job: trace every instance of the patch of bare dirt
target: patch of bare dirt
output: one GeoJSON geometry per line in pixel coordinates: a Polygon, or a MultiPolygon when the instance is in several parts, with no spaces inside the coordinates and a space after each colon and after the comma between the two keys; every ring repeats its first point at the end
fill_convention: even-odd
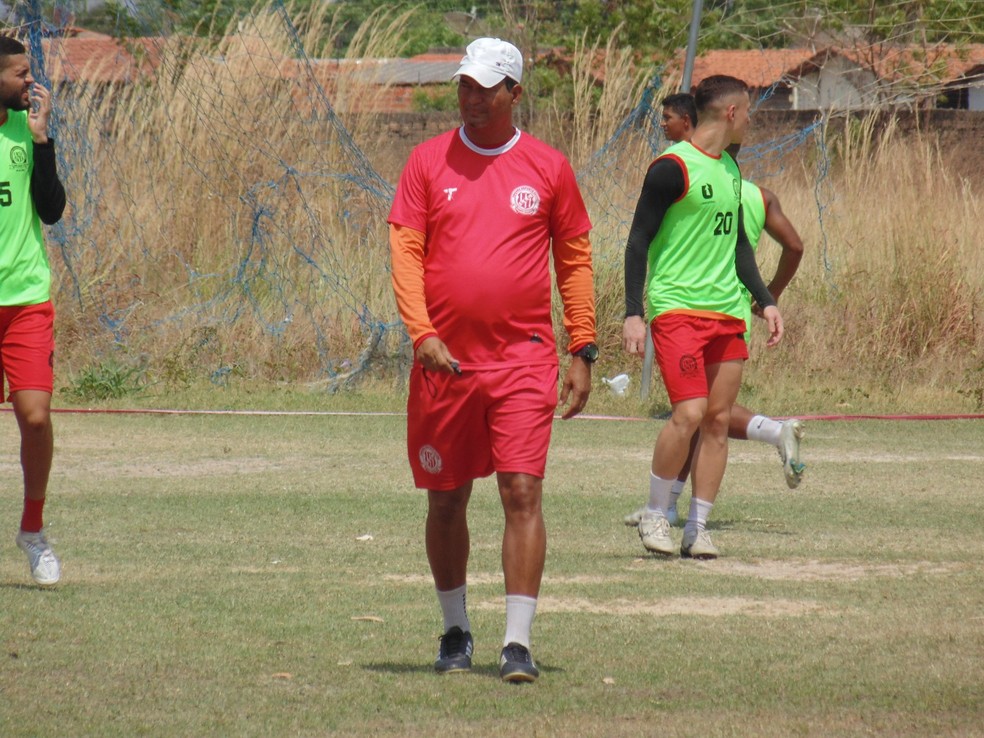
{"type": "MultiPolygon", "coordinates": [[[[593,600],[585,598],[546,596],[540,595],[537,612],[602,614],[615,615],[696,615],[711,616],[744,615],[762,617],[802,616],[831,610],[828,606],[814,600],[797,600],[785,598],[725,597],[672,597],[642,600],[622,598],[593,600]]],[[[719,559],[712,562],[686,562],[702,572],[777,581],[854,581],[871,577],[895,578],[916,575],[944,576],[960,570],[962,565],[919,562],[900,564],[872,564],[810,560],[770,560],[750,561],[719,559]]],[[[611,584],[618,581],[630,582],[632,577],[591,575],[553,576],[544,575],[544,584],[611,584]]],[[[430,585],[433,581],[428,573],[407,575],[386,574],[383,578],[392,582],[417,585],[430,585]]],[[[486,573],[469,574],[469,584],[500,584],[503,580],[502,573],[486,573]]],[[[471,599],[468,606],[480,610],[503,610],[504,604],[500,597],[483,600],[471,599]]],[[[649,559],[638,558],[635,563],[649,563],[649,559]]]]}
{"type": "MultiPolygon", "coordinates": [[[[544,574],[542,582],[553,584],[574,584],[578,585],[591,584],[608,584],[621,581],[630,581],[630,577],[623,577],[603,575],[587,575],[557,576],[544,574]]],[[[386,574],[382,576],[384,580],[405,584],[434,584],[431,575],[427,573],[406,575],[386,574]]],[[[468,583],[477,585],[503,583],[503,573],[468,573],[468,583]]]]}
{"type": "MultiPolygon", "coordinates": [[[[674,597],[643,601],[623,599],[607,600],[590,600],[582,598],[569,598],[542,596],[537,601],[537,613],[581,613],[605,615],[641,615],[664,616],[695,615],[711,616],[744,615],[764,617],[781,617],[806,615],[826,608],[816,601],[775,598],[768,599],[737,597],[674,597]]],[[[502,610],[505,606],[499,601],[486,600],[468,604],[470,608],[484,610],[502,610]]]]}
{"type": "Polygon", "coordinates": [[[75,473],[144,479],[232,476],[289,470],[293,471],[314,464],[305,464],[304,460],[260,457],[230,457],[191,458],[163,461],[158,457],[143,459],[93,459],[77,463],[71,458],[58,459],[58,474],[68,474],[75,473]]]}
{"type": "Polygon", "coordinates": [[[918,562],[902,564],[869,564],[846,562],[823,562],[815,560],[774,560],[750,561],[719,559],[712,563],[700,564],[705,570],[719,574],[746,576],[778,581],[854,581],[869,577],[886,577],[895,578],[919,574],[926,575],[942,575],[952,573],[961,567],[957,564],[944,564],[928,562],[918,562]]]}
{"type": "MultiPolygon", "coordinates": [[[[796,581],[805,582],[828,581],[854,581],[869,577],[895,578],[916,575],[944,576],[959,571],[964,567],[957,563],[913,562],[901,564],[872,564],[849,562],[831,562],[790,559],[753,561],[723,558],[712,561],[688,561],[683,563],[707,573],[751,577],[774,581],[796,581]]],[[[544,574],[543,580],[544,584],[576,585],[609,584],[632,581],[632,577],[616,575],[557,575],[544,574]]],[[[385,580],[404,584],[423,585],[433,584],[430,573],[423,572],[418,574],[383,574],[385,580]]],[[[468,575],[469,584],[479,585],[503,583],[503,573],[475,572],[468,575]]],[[[633,565],[651,565],[653,558],[640,557],[633,560],[633,565]]]]}

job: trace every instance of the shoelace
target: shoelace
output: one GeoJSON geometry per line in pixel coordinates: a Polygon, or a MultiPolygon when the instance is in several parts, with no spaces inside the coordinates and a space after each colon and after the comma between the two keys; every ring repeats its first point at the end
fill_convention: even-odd
{"type": "Polygon", "coordinates": [[[29,549],[30,564],[32,571],[39,568],[43,563],[50,565],[57,561],[52,550],[48,547],[43,548],[31,545],[29,549]]]}
{"type": "Polygon", "coordinates": [[[466,646],[466,638],[464,632],[460,632],[456,631],[447,633],[441,637],[440,653],[442,658],[451,654],[464,653],[466,646]]]}
{"type": "MultiPolygon", "coordinates": [[[[661,534],[665,534],[669,532],[670,525],[668,520],[664,517],[661,517],[652,521],[644,521],[648,524],[655,524],[655,531],[661,534]]],[[[647,529],[649,529],[650,525],[647,525],[647,529]]],[[[640,521],[641,525],[643,521],[640,521]]]]}
{"type": "Polygon", "coordinates": [[[27,539],[26,542],[26,548],[28,548],[32,557],[39,559],[47,553],[52,553],[50,547],[44,538],[40,538],[35,540],[27,539]]]}
{"type": "Polygon", "coordinates": [[[705,530],[700,530],[697,534],[694,540],[690,544],[688,548],[692,548],[697,545],[700,544],[708,548],[713,548],[713,543],[708,532],[705,530]]]}
{"type": "Polygon", "coordinates": [[[510,645],[505,648],[504,653],[505,660],[509,662],[516,662],[529,663],[531,659],[529,652],[521,646],[517,645],[510,645]]]}

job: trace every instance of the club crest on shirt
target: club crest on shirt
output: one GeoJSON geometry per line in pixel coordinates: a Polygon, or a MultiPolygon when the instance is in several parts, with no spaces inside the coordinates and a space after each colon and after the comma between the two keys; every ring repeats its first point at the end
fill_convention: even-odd
{"type": "Polygon", "coordinates": [[[422,468],[427,472],[431,474],[437,474],[443,469],[443,462],[441,456],[433,446],[427,444],[420,448],[418,455],[422,468]]]}
{"type": "Polygon", "coordinates": [[[518,187],[511,192],[510,203],[511,209],[518,214],[523,215],[533,215],[537,213],[540,203],[540,197],[537,191],[531,186],[524,185],[518,187]]]}
{"type": "Polygon", "coordinates": [[[10,149],[10,166],[13,171],[25,171],[28,167],[28,159],[26,151],[22,146],[15,146],[10,149]]]}

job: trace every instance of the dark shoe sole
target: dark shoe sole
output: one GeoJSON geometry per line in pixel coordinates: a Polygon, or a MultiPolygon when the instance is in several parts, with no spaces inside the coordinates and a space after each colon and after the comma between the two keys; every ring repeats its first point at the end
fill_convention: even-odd
{"type": "Polygon", "coordinates": [[[509,672],[500,672],[500,676],[502,681],[510,683],[529,683],[534,682],[538,679],[538,674],[529,673],[529,672],[521,670],[517,670],[509,672]]]}
{"type": "Polygon", "coordinates": [[[435,664],[435,671],[440,674],[446,674],[463,672],[467,672],[471,671],[472,665],[470,659],[469,661],[460,663],[454,663],[446,665],[439,665],[435,664]]]}
{"type": "Polygon", "coordinates": [[[651,549],[644,546],[645,551],[650,554],[656,557],[663,558],[668,558],[672,557],[676,555],[676,549],[667,551],[651,549]]]}

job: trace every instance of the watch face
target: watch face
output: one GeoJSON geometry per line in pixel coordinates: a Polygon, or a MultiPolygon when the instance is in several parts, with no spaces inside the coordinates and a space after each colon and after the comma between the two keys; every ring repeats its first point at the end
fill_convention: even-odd
{"type": "Polygon", "coordinates": [[[590,363],[594,363],[597,359],[599,355],[599,350],[596,344],[588,344],[576,353],[590,363]]]}

